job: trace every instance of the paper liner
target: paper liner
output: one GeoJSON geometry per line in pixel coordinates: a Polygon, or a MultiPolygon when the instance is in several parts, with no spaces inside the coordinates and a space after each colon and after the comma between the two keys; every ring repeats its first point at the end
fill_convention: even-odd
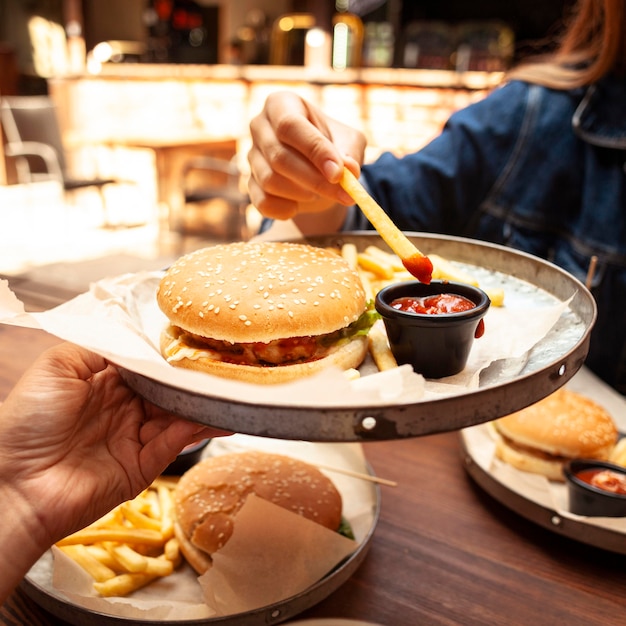
{"type": "Polygon", "coordinates": [[[60,338],[82,346],[100,354],[116,364],[161,383],[222,399],[239,401],[242,397],[252,404],[276,406],[347,407],[372,407],[391,404],[411,404],[434,397],[458,394],[477,387],[480,373],[496,361],[513,360],[528,353],[555,325],[569,304],[551,298],[548,303],[531,299],[502,307],[491,307],[485,318],[485,335],[474,342],[465,370],[455,376],[435,381],[426,381],[407,365],[379,374],[369,360],[361,368],[366,382],[350,381],[334,367],[315,375],[285,384],[273,385],[260,385],[219,378],[203,373],[170,366],[158,350],[160,332],[169,322],[156,304],[156,291],[163,272],[143,272],[104,279],[93,284],[90,291],[46,312],[24,313],[23,306],[9,288],[7,281],[0,281],[0,323],[40,328],[60,338]]]}

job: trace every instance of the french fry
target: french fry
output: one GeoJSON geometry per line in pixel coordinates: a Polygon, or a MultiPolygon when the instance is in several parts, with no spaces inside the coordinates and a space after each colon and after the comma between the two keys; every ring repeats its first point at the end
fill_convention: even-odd
{"type": "Polygon", "coordinates": [[[393,266],[384,260],[365,253],[358,253],[357,255],[358,265],[363,269],[371,272],[376,276],[383,279],[393,279],[395,272],[393,266]]]}
{"type": "Polygon", "coordinates": [[[430,254],[429,257],[433,265],[433,278],[435,279],[453,281],[472,285],[478,287],[479,285],[478,281],[472,276],[456,267],[446,259],[436,254],[430,254]]]}
{"type": "Polygon", "coordinates": [[[164,547],[163,554],[166,559],[174,564],[174,568],[178,566],[181,560],[181,556],[180,547],[178,540],[174,537],[173,537],[167,541],[164,547]]]}
{"type": "Polygon", "coordinates": [[[107,548],[112,556],[119,564],[123,570],[133,573],[138,572],[146,572],[147,568],[147,558],[134,550],[128,544],[109,544],[107,548]]]}
{"type": "Polygon", "coordinates": [[[490,299],[491,305],[496,307],[500,307],[504,306],[505,293],[503,289],[493,289],[484,287],[483,289],[490,299]]]}
{"type": "MultiPolygon", "coordinates": [[[[119,563],[102,544],[90,544],[83,547],[95,558],[102,564],[119,573],[119,563]]],[[[66,548],[70,548],[72,546],[66,546],[66,548]]],[[[72,544],[75,545],[84,545],[82,544],[72,544]]]]}
{"type": "Polygon", "coordinates": [[[93,586],[97,593],[103,597],[126,596],[150,583],[159,576],[143,573],[123,573],[103,582],[94,582],[93,586]]]}
{"type": "MultiPolygon", "coordinates": [[[[412,242],[400,231],[389,217],[348,169],[344,168],[340,184],[345,191],[350,195],[386,243],[398,256],[404,263],[411,262],[411,265],[418,265],[418,259],[427,260],[424,254],[420,252],[412,242]]],[[[426,282],[430,281],[430,274],[427,278],[426,282]]]]}
{"type": "Polygon", "coordinates": [[[356,245],[352,243],[346,243],[342,245],[341,251],[341,255],[348,263],[353,269],[358,269],[357,249],[356,245]]]}
{"type": "Polygon", "coordinates": [[[89,528],[89,527],[73,534],[57,542],[57,546],[62,546],[76,544],[89,544],[110,541],[133,544],[141,544],[159,546],[163,544],[163,537],[159,531],[142,528],[89,528]]]}
{"type": "Polygon", "coordinates": [[[379,321],[373,325],[368,334],[368,348],[373,359],[380,372],[398,367],[397,362],[390,349],[386,332],[379,321]]]}
{"type": "Polygon", "coordinates": [[[158,578],[169,576],[183,562],[178,543],[174,536],[173,505],[171,490],[175,487],[177,479],[162,476],[149,488],[130,501],[123,503],[91,525],[59,541],[55,544],[94,578],[94,588],[99,595],[106,597],[127,595],[158,578]]]}
{"type": "Polygon", "coordinates": [[[387,252],[374,245],[370,245],[365,248],[364,253],[372,257],[380,259],[384,263],[391,266],[395,273],[402,272],[406,272],[406,271],[399,257],[395,254],[387,252]]]}
{"type": "Polygon", "coordinates": [[[358,272],[365,292],[366,300],[368,302],[374,299],[376,291],[379,290],[374,288],[372,281],[370,277],[372,274],[360,268],[358,268],[358,272]]]}
{"type": "Polygon", "coordinates": [[[91,553],[86,546],[79,544],[64,546],[59,549],[63,552],[87,571],[95,581],[102,582],[115,577],[116,573],[113,569],[101,562],[99,558],[91,553]]]}
{"type": "Polygon", "coordinates": [[[159,500],[161,513],[160,526],[160,530],[162,535],[167,542],[174,534],[174,520],[172,514],[174,505],[170,489],[164,486],[159,486],[157,489],[157,496],[159,500]]]}
{"type": "Polygon", "coordinates": [[[161,527],[160,519],[155,519],[145,514],[141,510],[141,501],[135,500],[134,500],[121,504],[123,515],[138,529],[142,529],[153,530],[160,533],[161,527]]]}

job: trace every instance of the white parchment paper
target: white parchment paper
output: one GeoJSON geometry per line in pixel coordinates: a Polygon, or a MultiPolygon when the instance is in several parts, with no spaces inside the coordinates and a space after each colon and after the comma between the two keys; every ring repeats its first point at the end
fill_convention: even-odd
{"type": "Polygon", "coordinates": [[[156,291],[163,272],[144,272],[107,278],[92,284],[90,290],[49,311],[28,313],[4,280],[0,281],[0,323],[40,328],[60,338],[85,347],[100,354],[114,363],[159,382],[209,396],[240,401],[243,397],[252,404],[322,407],[373,407],[392,403],[411,404],[434,395],[458,394],[478,386],[478,378],[481,371],[495,361],[517,357],[526,353],[544,337],[559,319],[568,306],[568,302],[534,303],[532,298],[513,306],[491,307],[485,318],[485,335],[474,342],[466,368],[458,375],[437,381],[426,381],[407,365],[382,373],[374,372],[366,363],[361,370],[369,375],[353,383],[334,368],[297,381],[278,385],[260,385],[230,380],[171,366],[161,355],[158,348],[160,334],[168,320],[156,304],[156,291]]]}

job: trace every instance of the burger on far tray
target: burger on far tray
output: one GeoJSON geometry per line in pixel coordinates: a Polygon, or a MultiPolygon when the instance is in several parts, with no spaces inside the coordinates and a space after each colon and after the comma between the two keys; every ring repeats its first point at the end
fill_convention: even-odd
{"type": "Polygon", "coordinates": [[[199,462],[181,477],[174,491],[175,533],[184,556],[197,573],[203,574],[212,564],[211,555],[224,546],[232,535],[235,516],[245,502],[248,495],[253,494],[320,524],[333,531],[342,531],[342,498],[332,481],[315,467],[301,460],[282,455],[257,451],[249,451],[209,457],[199,462]]]}
{"type": "Polygon", "coordinates": [[[519,411],[495,420],[493,424],[497,435],[495,456],[521,470],[546,476],[549,480],[564,481],[563,468],[568,461],[581,458],[603,460],[608,459],[617,442],[618,432],[613,419],[605,409],[589,398],[565,388],[561,388],[543,399],[519,411]]]}
{"type": "Polygon", "coordinates": [[[157,292],[158,305],[171,322],[161,335],[161,352],[171,365],[205,372],[218,376],[256,383],[282,383],[313,374],[333,364],[344,370],[359,367],[367,352],[367,333],[376,318],[376,313],[366,300],[365,291],[358,274],[337,252],[308,245],[282,242],[238,242],[203,248],[182,257],[171,266],[162,279],[157,292]]]}

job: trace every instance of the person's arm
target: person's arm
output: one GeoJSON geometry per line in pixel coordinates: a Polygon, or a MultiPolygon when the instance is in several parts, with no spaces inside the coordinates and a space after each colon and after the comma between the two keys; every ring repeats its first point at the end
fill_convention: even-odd
{"type": "Polygon", "coordinates": [[[338,184],[344,166],[358,174],[365,150],[365,138],[361,133],[324,115],[320,110],[293,93],[277,92],[269,96],[261,113],[252,120],[250,127],[253,143],[248,156],[251,172],[249,191],[252,204],[266,217],[276,219],[293,219],[304,234],[337,231],[344,222],[347,208],[353,201],[338,184]]]}
{"type": "Polygon", "coordinates": [[[9,594],[18,584],[26,574],[30,568],[47,548],[50,544],[46,545],[48,539],[36,513],[32,508],[11,485],[10,479],[3,476],[0,480],[0,506],[3,512],[0,527],[0,545],[3,557],[3,567],[0,576],[0,604],[4,601],[9,594]]]}
{"type": "Polygon", "coordinates": [[[399,157],[390,153],[383,153],[375,162],[362,166],[361,181],[398,227],[405,231],[430,232],[477,237],[475,221],[484,202],[493,198],[512,176],[524,178],[529,176],[519,157],[533,159],[534,153],[532,145],[536,138],[528,131],[529,87],[526,83],[513,82],[495,90],[485,98],[456,112],[450,117],[440,135],[418,151],[399,157]]]}
{"type": "Polygon", "coordinates": [[[0,533],[0,547],[5,563],[0,574],[0,602],[4,600],[36,560],[56,541],[96,520],[118,504],[134,497],[151,483],[186,445],[203,438],[225,434],[177,417],[147,402],[132,391],[121,378],[116,368],[101,357],[71,344],[62,344],[46,351],[24,375],[0,407],[0,508],[3,512],[0,533]]]}

